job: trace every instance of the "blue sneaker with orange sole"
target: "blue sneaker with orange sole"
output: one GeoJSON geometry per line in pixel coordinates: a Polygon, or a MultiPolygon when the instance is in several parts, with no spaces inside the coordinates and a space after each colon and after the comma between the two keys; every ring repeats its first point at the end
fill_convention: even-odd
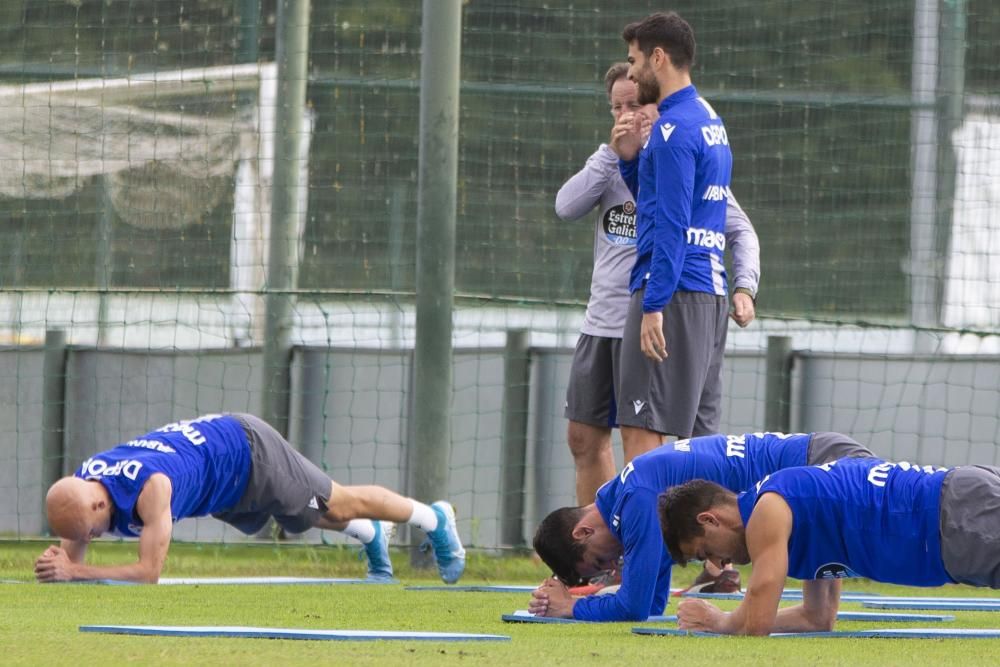
{"type": "Polygon", "coordinates": [[[458,581],[465,569],[466,552],[461,542],[457,529],[454,508],[448,501],[436,501],[431,506],[438,519],[437,528],[427,533],[427,540],[422,547],[432,546],[440,576],[445,583],[452,584],[458,581]]]}

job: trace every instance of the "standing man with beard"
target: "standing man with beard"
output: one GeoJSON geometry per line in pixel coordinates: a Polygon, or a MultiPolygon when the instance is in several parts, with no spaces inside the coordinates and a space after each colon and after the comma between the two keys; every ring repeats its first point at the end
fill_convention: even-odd
{"type": "MultiPolygon", "coordinates": [[[[636,211],[634,197],[620,176],[617,154],[603,142],[588,159],[584,167],[565,182],[556,195],[555,211],[562,220],[577,220],[596,210],[593,269],[589,302],[572,362],[566,396],[567,439],[575,464],[577,501],[580,506],[592,503],[598,488],[616,474],[612,446],[612,429],[617,426],[619,386],[619,361],[623,330],[630,299],[629,283],[636,252],[636,211]]],[[[756,292],[760,273],[758,238],[753,226],[735,198],[729,197],[727,205],[725,228],[726,245],[732,252],[733,282],[744,289],[733,294],[731,318],[741,327],[746,327],[754,318],[754,303],[750,296],[756,292]]],[[[614,124],[625,114],[641,115],[641,139],[645,140],[659,114],[655,103],[640,106],[636,84],[628,79],[629,63],[617,62],[609,68],[603,80],[614,124]]],[[[718,414],[718,397],[708,401],[702,413],[718,414]]],[[[634,452],[624,447],[624,460],[626,464],[646,449],[634,452]]],[[[697,420],[693,436],[710,435],[708,428],[699,428],[702,420],[697,420]]]]}
{"type": "Polygon", "coordinates": [[[727,281],[723,262],[726,210],[730,197],[732,158],[724,122],[691,84],[690,72],[695,56],[695,39],[690,25],[672,12],[654,14],[625,27],[622,38],[628,45],[629,78],[637,83],[639,104],[656,103],[660,114],[647,140],[642,139],[639,114],[623,114],[613,130],[611,147],[620,156],[619,171],[637,201],[637,255],[630,282],[631,298],[622,341],[620,410],[618,416],[625,448],[633,452],[647,451],[661,444],[665,435],[684,437],[718,430],[721,395],[719,378],[727,330],[727,281]],[[715,411],[699,411],[699,404],[715,405],[715,411]]]}

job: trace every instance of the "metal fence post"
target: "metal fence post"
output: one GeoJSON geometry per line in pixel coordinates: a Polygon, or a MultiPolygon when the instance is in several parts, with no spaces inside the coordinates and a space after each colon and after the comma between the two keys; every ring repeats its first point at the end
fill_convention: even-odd
{"type": "Polygon", "coordinates": [[[66,340],[64,330],[46,330],[43,364],[42,439],[42,514],[45,530],[49,530],[45,510],[45,496],[49,487],[64,475],[65,454],[64,425],[66,382],[66,340]]]}
{"type": "Polygon", "coordinates": [[[278,49],[277,62],[278,107],[276,111],[276,133],[270,233],[266,282],[266,317],[263,358],[265,383],[262,417],[284,435],[288,434],[293,290],[297,281],[298,247],[297,231],[300,214],[300,188],[308,185],[301,182],[302,139],[307,79],[309,18],[310,0],[280,0],[279,5],[278,49]]]}
{"type": "Polygon", "coordinates": [[[787,336],[768,336],[766,358],[765,429],[769,431],[789,432],[791,428],[790,422],[792,353],[792,338],[787,336]]]}
{"type": "MultiPolygon", "coordinates": [[[[423,0],[421,82],[419,129],[416,304],[416,328],[412,412],[412,442],[408,449],[409,495],[425,502],[447,494],[451,443],[451,418],[453,359],[452,346],[455,254],[461,10],[461,0],[423,0]]],[[[410,560],[417,566],[429,564],[415,549],[410,560]]]]}
{"type": "Polygon", "coordinates": [[[507,334],[504,358],[504,385],[502,441],[501,514],[501,544],[509,546],[519,546],[524,544],[525,477],[527,449],[528,409],[530,378],[530,359],[528,345],[529,336],[527,330],[509,330],[507,334]]]}

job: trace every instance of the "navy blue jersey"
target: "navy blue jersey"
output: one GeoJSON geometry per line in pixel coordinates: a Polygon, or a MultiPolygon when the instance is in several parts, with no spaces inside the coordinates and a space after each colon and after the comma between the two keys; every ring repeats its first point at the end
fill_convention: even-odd
{"type": "Polygon", "coordinates": [[[918,586],[936,586],[952,582],[943,565],[940,544],[940,498],[943,481],[951,469],[890,462],[869,458],[852,458],[818,466],[781,470],[771,475],[739,497],[740,512],[746,524],[758,498],[768,493],[777,493],[787,502],[792,511],[793,523],[789,544],[789,576],[804,580],[849,577],[866,577],[880,582],[918,586]]]}
{"type": "Polygon", "coordinates": [[[135,512],[135,506],[144,484],[153,473],[163,473],[172,483],[171,512],[174,522],[184,518],[203,516],[235,506],[245,490],[251,467],[250,447],[243,426],[236,418],[226,415],[206,415],[193,420],[173,423],[88,458],[75,473],[76,478],[99,480],[109,492],[114,506],[111,529],[116,534],[135,537],[141,532],[142,522],[135,512]]]}
{"type": "Polygon", "coordinates": [[[607,526],[623,546],[622,585],[614,595],[591,596],[577,601],[573,607],[574,618],[593,621],[645,620],[649,615],[662,614],[669,592],[672,561],[663,542],[656,509],[657,495],[668,488],[695,479],[709,479],[737,492],[747,489],[764,476],[784,466],[800,466],[805,464],[811,434],[754,433],[739,436],[711,435],[668,443],[634,459],[615,477],[598,490],[595,502],[607,526]]]}
{"type": "Polygon", "coordinates": [[[725,127],[720,117],[691,85],[665,98],[659,105],[660,115],[636,161],[620,164],[621,175],[636,197],[637,213],[637,255],[630,282],[630,291],[635,292],[645,284],[643,312],[661,311],[676,291],[703,292],[723,296],[727,294],[726,276],[723,261],[727,202],[731,197],[732,156],[725,127]]]}

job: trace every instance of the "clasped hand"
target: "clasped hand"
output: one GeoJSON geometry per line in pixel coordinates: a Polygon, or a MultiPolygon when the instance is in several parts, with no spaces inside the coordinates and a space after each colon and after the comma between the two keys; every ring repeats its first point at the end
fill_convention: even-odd
{"type": "Polygon", "coordinates": [[[609,145],[614,152],[623,160],[628,161],[634,160],[642,146],[643,141],[648,137],[652,124],[648,117],[641,113],[623,113],[614,125],[612,129],[609,145]]]}
{"type": "Polygon", "coordinates": [[[73,564],[65,550],[56,546],[49,546],[35,561],[35,577],[40,582],[70,581],[73,579],[72,570],[73,564]]]}
{"type": "Polygon", "coordinates": [[[722,622],[724,612],[706,601],[701,599],[684,599],[677,605],[678,627],[684,630],[714,632],[718,632],[722,622]]]}
{"type": "Polygon", "coordinates": [[[529,603],[528,611],[534,615],[551,617],[572,618],[575,601],[568,588],[559,580],[554,577],[549,577],[532,593],[532,599],[529,603]]]}

